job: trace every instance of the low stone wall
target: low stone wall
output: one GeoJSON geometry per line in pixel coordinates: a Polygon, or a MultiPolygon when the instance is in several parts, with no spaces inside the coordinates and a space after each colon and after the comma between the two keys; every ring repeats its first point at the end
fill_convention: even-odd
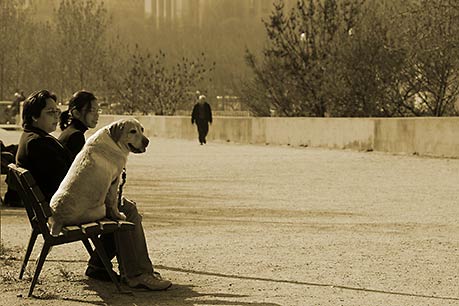
{"type": "Polygon", "coordinates": [[[459,117],[434,118],[426,117],[428,118],[404,118],[382,119],[375,119],[374,146],[374,150],[387,152],[417,154],[425,156],[452,157],[459,158],[459,117]]]}
{"type": "MultiPolygon", "coordinates": [[[[444,157],[459,157],[459,117],[437,118],[294,118],[266,118],[244,117],[215,117],[207,139],[240,143],[285,145],[319,147],[335,149],[372,150],[396,153],[402,153],[444,157]]],[[[152,136],[170,138],[197,139],[196,125],[191,125],[190,116],[135,116],[144,125],[147,136],[152,136]]],[[[100,119],[98,128],[126,116],[103,115],[100,119]]]]}

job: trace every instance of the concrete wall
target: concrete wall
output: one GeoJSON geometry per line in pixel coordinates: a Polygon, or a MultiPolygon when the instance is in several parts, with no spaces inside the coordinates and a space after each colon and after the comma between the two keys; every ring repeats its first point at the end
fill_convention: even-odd
{"type": "Polygon", "coordinates": [[[387,152],[417,154],[427,156],[450,157],[459,158],[459,117],[449,117],[447,118],[409,118],[387,119],[375,119],[375,135],[374,150],[387,152]]]}
{"type": "Polygon", "coordinates": [[[373,138],[374,122],[368,119],[344,118],[263,118],[265,122],[263,129],[260,133],[264,132],[267,143],[278,144],[288,144],[296,146],[301,145],[305,146],[344,149],[348,149],[367,150],[373,147],[373,138]]]}
{"type": "MultiPolygon", "coordinates": [[[[371,150],[396,153],[418,154],[420,155],[459,158],[459,118],[455,117],[443,118],[265,118],[243,117],[215,117],[208,136],[209,140],[227,141],[240,143],[285,145],[319,147],[338,149],[371,150]]],[[[147,136],[156,137],[192,139],[197,139],[196,125],[191,125],[190,116],[135,116],[144,125],[147,136]]],[[[100,127],[125,116],[102,115],[98,127],[100,127]]]]}

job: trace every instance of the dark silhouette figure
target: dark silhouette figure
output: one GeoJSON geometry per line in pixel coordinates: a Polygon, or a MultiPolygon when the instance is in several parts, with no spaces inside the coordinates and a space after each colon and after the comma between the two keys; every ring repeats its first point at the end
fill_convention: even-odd
{"type": "Polygon", "coordinates": [[[15,115],[19,114],[20,107],[20,103],[26,100],[25,95],[24,97],[23,92],[18,90],[19,91],[16,91],[14,95],[14,99],[12,102],[12,116],[17,116],[15,115]]]}
{"type": "Polygon", "coordinates": [[[16,116],[19,115],[21,102],[23,102],[25,99],[23,92],[18,90],[18,91],[15,92],[13,101],[12,102],[9,108],[9,114],[8,112],[9,118],[9,122],[18,124],[17,120],[16,116]]]}
{"type": "Polygon", "coordinates": [[[209,129],[209,123],[212,124],[212,113],[210,105],[206,102],[206,98],[204,95],[200,95],[198,99],[198,103],[195,104],[193,108],[191,119],[192,124],[196,123],[199,137],[199,141],[201,145],[206,144],[206,137],[208,133],[209,129]]]}
{"type": "Polygon", "coordinates": [[[6,174],[6,177],[5,181],[7,185],[7,190],[4,196],[3,204],[6,206],[17,207],[21,207],[23,206],[19,195],[12,185],[10,179],[8,168],[8,164],[15,163],[15,158],[18,147],[18,145],[16,144],[5,146],[0,139],[0,159],[1,163],[0,174],[6,174]]]}

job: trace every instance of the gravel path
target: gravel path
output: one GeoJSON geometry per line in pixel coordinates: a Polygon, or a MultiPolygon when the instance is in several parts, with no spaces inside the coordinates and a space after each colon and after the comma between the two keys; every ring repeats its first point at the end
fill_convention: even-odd
{"type": "Polygon", "coordinates": [[[115,294],[110,284],[102,284],[88,280],[83,275],[86,255],[82,245],[53,248],[35,293],[43,299],[27,299],[16,295],[26,295],[29,281],[17,281],[13,274],[23,252],[29,232],[25,214],[18,210],[2,210],[2,243],[14,253],[7,262],[11,269],[2,268],[0,290],[7,290],[2,296],[9,305],[78,305],[82,303],[98,305],[425,305],[459,305],[459,160],[318,149],[214,143],[201,146],[195,141],[152,138],[147,154],[130,156],[128,163],[128,177],[124,195],[136,201],[143,216],[151,256],[160,272],[175,283],[171,289],[162,293],[138,292],[128,296],[115,294]]]}

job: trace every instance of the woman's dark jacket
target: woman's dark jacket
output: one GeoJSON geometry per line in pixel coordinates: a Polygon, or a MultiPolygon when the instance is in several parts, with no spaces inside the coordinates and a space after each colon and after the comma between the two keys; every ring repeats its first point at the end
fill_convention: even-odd
{"type": "Polygon", "coordinates": [[[71,152],[72,156],[72,160],[75,159],[76,155],[80,152],[83,147],[85,143],[85,138],[84,134],[88,129],[82,122],[76,119],[72,119],[71,125],[64,129],[59,136],[59,141],[71,152]]]}
{"type": "Polygon", "coordinates": [[[29,170],[43,193],[47,201],[50,201],[51,197],[55,193],[70,167],[72,160],[70,152],[54,137],[42,130],[34,127],[26,126],[20,138],[16,160],[17,165],[29,170]]]}

